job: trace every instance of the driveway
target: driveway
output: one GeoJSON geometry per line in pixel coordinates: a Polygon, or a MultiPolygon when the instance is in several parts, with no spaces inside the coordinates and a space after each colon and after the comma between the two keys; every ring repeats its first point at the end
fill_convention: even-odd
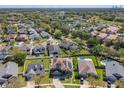
{"type": "Polygon", "coordinates": [[[53,78],[53,84],[55,87],[56,88],[64,88],[63,84],[61,82],[58,78],[53,78]]]}
{"type": "Polygon", "coordinates": [[[27,84],[27,88],[34,88],[35,85],[33,81],[28,81],[27,84]]]}
{"type": "Polygon", "coordinates": [[[90,86],[86,80],[85,79],[83,83],[85,84],[80,85],[80,88],[89,88],[90,86]]]}

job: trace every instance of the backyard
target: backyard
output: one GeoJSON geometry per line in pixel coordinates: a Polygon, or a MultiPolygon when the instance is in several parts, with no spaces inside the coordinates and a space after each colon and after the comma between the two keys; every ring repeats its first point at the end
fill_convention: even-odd
{"type": "MultiPolygon", "coordinates": [[[[49,69],[49,67],[50,59],[33,59],[31,60],[26,60],[24,66],[24,74],[26,72],[28,65],[29,64],[34,63],[38,63],[43,62],[44,64],[45,69],[49,69]]],[[[21,69],[21,68],[20,67],[20,69],[21,69]]]]}

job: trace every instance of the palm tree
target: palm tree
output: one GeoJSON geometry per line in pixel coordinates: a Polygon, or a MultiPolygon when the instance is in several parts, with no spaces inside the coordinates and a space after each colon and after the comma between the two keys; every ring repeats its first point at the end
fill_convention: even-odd
{"type": "Polygon", "coordinates": [[[99,79],[95,79],[95,78],[90,76],[90,77],[87,78],[87,80],[92,88],[101,87],[106,87],[107,85],[108,84],[104,81],[99,79]]]}
{"type": "Polygon", "coordinates": [[[117,80],[116,83],[116,87],[119,88],[124,88],[124,79],[119,79],[121,80],[117,80]]]}
{"type": "Polygon", "coordinates": [[[87,78],[87,82],[88,81],[91,88],[93,88],[97,87],[96,79],[95,78],[90,76],[90,77],[87,78]]]}
{"type": "Polygon", "coordinates": [[[12,77],[8,79],[5,84],[6,88],[19,88],[23,86],[24,84],[22,83],[25,83],[21,81],[16,78],[12,77]]]}

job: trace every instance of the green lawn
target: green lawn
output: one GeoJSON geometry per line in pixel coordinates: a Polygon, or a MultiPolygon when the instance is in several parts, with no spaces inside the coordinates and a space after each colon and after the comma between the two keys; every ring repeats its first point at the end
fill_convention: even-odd
{"type": "Polygon", "coordinates": [[[40,83],[43,84],[47,84],[52,83],[52,78],[49,77],[49,72],[44,72],[46,73],[42,76],[44,77],[42,78],[40,83]]]}
{"type": "Polygon", "coordinates": [[[90,52],[89,51],[84,49],[80,49],[77,53],[78,54],[90,54],[90,52]]]}
{"type": "Polygon", "coordinates": [[[76,86],[64,85],[65,88],[80,88],[80,86],[76,86]]]}
{"type": "Polygon", "coordinates": [[[62,83],[69,83],[76,84],[80,84],[80,80],[77,78],[78,74],[78,72],[76,71],[74,71],[74,75],[73,78],[65,79],[66,80],[61,80],[62,83]]]}
{"type": "Polygon", "coordinates": [[[67,50],[63,49],[61,49],[61,55],[65,56],[66,54],[67,56],[67,50]]]}
{"type": "Polygon", "coordinates": [[[18,72],[20,73],[24,73],[23,72],[24,67],[23,66],[19,66],[18,68],[18,72]]]}
{"type": "Polygon", "coordinates": [[[43,59],[45,69],[49,69],[50,61],[52,60],[48,59],[43,59]]]}
{"type": "Polygon", "coordinates": [[[73,69],[76,70],[79,68],[76,66],[78,66],[78,62],[77,57],[73,57],[73,69]]]}
{"type": "Polygon", "coordinates": [[[2,62],[1,64],[2,60],[0,63],[0,67],[3,66],[2,62]]]}
{"type": "Polygon", "coordinates": [[[103,80],[103,71],[105,70],[100,69],[96,69],[98,76],[99,79],[102,80],[103,80]]]}
{"type": "Polygon", "coordinates": [[[18,80],[20,81],[21,87],[25,87],[27,83],[24,76],[23,78],[22,75],[18,75],[18,80]]]}

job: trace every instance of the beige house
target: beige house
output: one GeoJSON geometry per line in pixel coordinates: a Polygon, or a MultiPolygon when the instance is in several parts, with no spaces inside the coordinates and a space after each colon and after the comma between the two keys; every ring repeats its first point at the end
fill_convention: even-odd
{"type": "Polygon", "coordinates": [[[105,33],[100,33],[95,37],[100,40],[106,39],[105,38],[109,35],[105,33]]]}
{"type": "Polygon", "coordinates": [[[108,41],[117,40],[118,35],[115,34],[111,34],[105,38],[104,41],[108,41]]]}

